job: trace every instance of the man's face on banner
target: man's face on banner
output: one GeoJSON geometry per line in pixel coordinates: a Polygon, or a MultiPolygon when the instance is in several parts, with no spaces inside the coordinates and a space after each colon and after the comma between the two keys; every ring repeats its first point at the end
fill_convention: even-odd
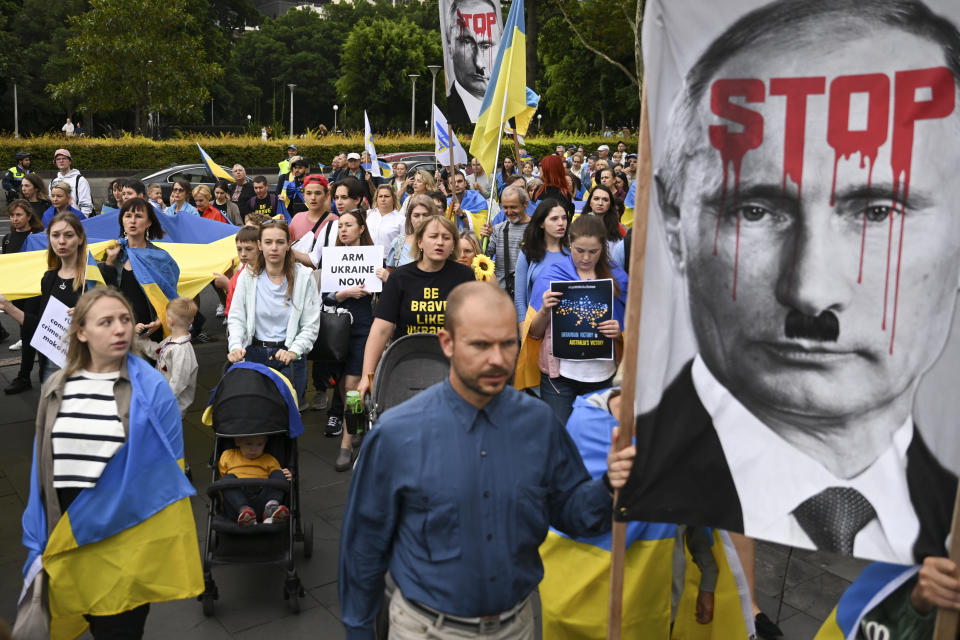
{"type": "Polygon", "coordinates": [[[953,78],[944,67],[944,55],[939,45],[901,31],[877,28],[871,35],[834,47],[817,46],[745,51],[733,56],[709,81],[698,111],[700,146],[686,173],[679,216],[666,212],[671,246],[687,278],[692,318],[701,355],[716,377],[760,418],[775,417],[796,424],[841,421],[873,412],[903,420],[909,413],[917,380],[939,355],[947,338],[960,279],[960,183],[955,174],[960,162],[960,122],[953,78]],[[897,42],[897,57],[887,54],[891,42],[897,42]],[[728,158],[726,183],[720,149],[728,158]],[[736,147],[744,151],[738,171],[736,147]],[[892,161],[902,169],[895,178],[892,161]]]}
{"type": "Polygon", "coordinates": [[[501,38],[501,27],[497,24],[496,13],[492,4],[483,0],[463,0],[453,4],[452,13],[448,21],[446,37],[452,56],[456,80],[465,89],[478,98],[482,98],[490,79],[490,72],[495,62],[496,48],[501,38]]]}

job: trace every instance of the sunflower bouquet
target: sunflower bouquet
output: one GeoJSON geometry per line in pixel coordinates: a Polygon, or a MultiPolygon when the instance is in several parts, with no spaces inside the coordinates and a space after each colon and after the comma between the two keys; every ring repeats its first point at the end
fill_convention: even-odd
{"type": "Polygon", "coordinates": [[[494,269],[494,263],[487,255],[479,254],[473,258],[471,265],[477,280],[481,281],[490,282],[494,281],[495,276],[494,269]]]}

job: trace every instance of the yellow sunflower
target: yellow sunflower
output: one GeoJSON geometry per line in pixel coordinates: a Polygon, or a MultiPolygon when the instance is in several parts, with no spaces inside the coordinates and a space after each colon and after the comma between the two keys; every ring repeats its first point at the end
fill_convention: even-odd
{"type": "Polygon", "coordinates": [[[494,280],[494,263],[490,258],[481,254],[476,256],[475,256],[471,264],[476,278],[477,280],[489,282],[494,280]]]}

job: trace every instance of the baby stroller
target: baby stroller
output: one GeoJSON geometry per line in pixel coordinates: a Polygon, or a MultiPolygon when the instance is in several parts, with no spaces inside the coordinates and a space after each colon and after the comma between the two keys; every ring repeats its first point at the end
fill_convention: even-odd
{"type": "Polygon", "coordinates": [[[293,561],[294,541],[302,542],[304,558],[310,559],[313,551],[313,523],[302,523],[300,508],[300,473],[296,438],[304,432],[296,402],[296,394],[288,379],[278,372],[260,364],[241,362],[230,367],[222,377],[203,416],[204,424],[212,425],[216,436],[213,454],[213,481],[206,490],[210,500],[203,563],[205,590],[199,598],[206,616],[213,615],[218,589],[211,573],[214,564],[286,564],[286,575],[283,594],[294,614],[300,611],[299,597],[306,596],[293,561]],[[224,450],[234,447],[234,437],[262,435],[268,438],[264,451],[274,456],[282,467],[289,468],[293,475],[292,482],[267,478],[219,478],[218,461],[224,450]],[[289,521],[241,527],[234,518],[226,516],[222,491],[230,489],[260,489],[265,487],[281,490],[285,493],[284,502],[290,509],[289,521]]]}
{"type": "Polygon", "coordinates": [[[446,378],[449,373],[450,365],[440,346],[438,338],[435,334],[411,334],[403,336],[391,344],[386,350],[377,365],[371,387],[371,395],[365,399],[370,424],[374,426],[379,416],[388,409],[411,398],[421,391],[446,378]]]}

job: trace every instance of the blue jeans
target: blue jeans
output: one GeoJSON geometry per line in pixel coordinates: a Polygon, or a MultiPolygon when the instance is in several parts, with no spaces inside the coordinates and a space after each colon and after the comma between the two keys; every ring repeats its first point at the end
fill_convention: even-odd
{"type": "MultiPolygon", "coordinates": [[[[250,345],[245,348],[246,353],[245,358],[246,361],[257,363],[272,367],[285,375],[289,375],[287,367],[276,360],[269,359],[280,349],[250,345]]],[[[292,362],[290,366],[293,368],[293,378],[292,382],[297,392],[298,398],[298,405],[302,405],[305,395],[307,379],[307,372],[306,359],[302,357],[292,362]]]]}
{"type": "Polygon", "coordinates": [[[61,368],[43,355],[39,353],[39,372],[41,384],[45,383],[50,376],[61,368]]]}
{"type": "Polygon", "coordinates": [[[540,389],[541,399],[550,406],[561,425],[565,426],[572,411],[574,401],[578,396],[609,388],[612,383],[612,377],[600,382],[583,382],[559,376],[555,378],[549,378],[546,374],[541,375],[540,389]]]}

